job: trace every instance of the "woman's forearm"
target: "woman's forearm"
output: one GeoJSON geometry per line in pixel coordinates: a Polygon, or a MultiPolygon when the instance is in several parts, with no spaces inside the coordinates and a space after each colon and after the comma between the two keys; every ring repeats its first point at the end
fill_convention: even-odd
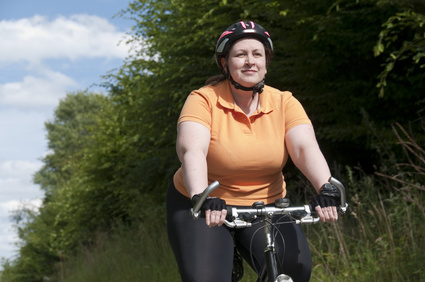
{"type": "Polygon", "coordinates": [[[322,185],[328,182],[331,175],[329,167],[321,151],[318,147],[312,147],[301,149],[297,159],[293,160],[294,163],[297,167],[305,176],[311,183],[318,193],[322,185]]]}
{"type": "Polygon", "coordinates": [[[178,156],[183,166],[183,178],[185,185],[190,197],[203,191],[208,185],[208,173],[206,157],[207,157],[210,139],[210,132],[204,125],[194,122],[187,121],[180,124],[178,128],[178,132],[176,148],[178,156]]]}
{"type": "Polygon", "coordinates": [[[313,127],[309,125],[299,125],[288,131],[286,138],[288,151],[294,164],[305,176],[309,180],[318,193],[322,185],[328,182],[331,175],[329,167],[318,145],[314,132],[313,127]]]}
{"type": "Polygon", "coordinates": [[[187,190],[191,198],[196,194],[202,193],[208,185],[207,166],[205,155],[200,152],[196,152],[188,151],[182,156],[183,172],[183,179],[187,190]]]}

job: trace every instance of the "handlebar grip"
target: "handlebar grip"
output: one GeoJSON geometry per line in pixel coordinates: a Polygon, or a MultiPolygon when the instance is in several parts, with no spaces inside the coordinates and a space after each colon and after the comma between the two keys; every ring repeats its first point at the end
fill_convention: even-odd
{"type": "Polygon", "coordinates": [[[340,208],[342,213],[345,213],[348,207],[348,205],[346,201],[346,192],[345,188],[342,183],[338,180],[332,177],[329,180],[329,182],[333,185],[337,187],[340,193],[340,198],[341,204],[340,208]]]}
{"type": "Polygon", "coordinates": [[[220,184],[218,181],[215,181],[209,185],[202,193],[200,197],[194,206],[191,210],[192,217],[195,219],[198,219],[200,215],[200,209],[205,200],[210,194],[212,192],[217,188],[221,185],[220,184]]]}
{"type": "Polygon", "coordinates": [[[311,216],[316,217],[318,217],[318,215],[315,209],[316,208],[313,208],[309,203],[308,207],[309,206],[311,216]]]}
{"type": "Polygon", "coordinates": [[[225,208],[227,209],[227,213],[226,218],[227,220],[231,220],[233,216],[233,211],[232,207],[228,206],[225,208]]]}

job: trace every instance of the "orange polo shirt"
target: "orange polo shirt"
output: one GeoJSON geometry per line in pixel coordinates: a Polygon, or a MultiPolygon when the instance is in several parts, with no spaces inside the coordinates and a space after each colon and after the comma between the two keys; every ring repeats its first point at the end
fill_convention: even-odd
{"type": "MultiPolygon", "coordinates": [[[[207,127],[212,134],[207,157],[208,173],[208,183],[219,180],[220,186],[211,194],[225,200],[227,204],[249,206],[256,201],[263,201],[267,204],[272,203],[279,198],[283,198],[286,194],[286,186],[282,172],[288,157],[285,145],[285,133],[292,128],[301,124],[312,124],[298,100],[293,97],[291,93],[266,86],[260,96],[259,108],[249,118],[235,103],[227,80],[215,86],[209,85],[192,92],[188,97],[184,105],[178,120],[178,124],[185,121],[195,121],[207,127]]],[[[174,175],[174,183],[178,191],[184,195],[189,196],[184,184],[183,175],[184,166],[182,165],[174,175]]]]}

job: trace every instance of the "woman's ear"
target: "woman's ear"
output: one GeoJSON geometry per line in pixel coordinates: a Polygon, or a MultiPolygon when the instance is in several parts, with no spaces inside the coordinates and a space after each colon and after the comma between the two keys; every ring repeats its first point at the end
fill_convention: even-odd
{"type": "Polygon", "coordinates": [[[222,57],[220,62],[224,70],[227,70],[227,65],[226,58],[224,57],[222,57]]]}
{"type": "Polygon", "coordinates": [[[222,57],[220,61],[222,67],[222,71],[225,77],[228,78],[229,75],[229,71],[227,62],[226,57],[222,57]]]}

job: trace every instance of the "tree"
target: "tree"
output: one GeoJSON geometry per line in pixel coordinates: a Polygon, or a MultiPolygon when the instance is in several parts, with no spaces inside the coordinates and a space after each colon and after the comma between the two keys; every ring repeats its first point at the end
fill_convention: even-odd
{"type": "Polygon", "coordinates": [[[393,70],[396,63],[401,63],[402,65],[399,69],[407,73],[407,79],[412,80],[412,83],[423,83],[415,77],[411,77],[415,71],[415,67],[424,68],[425,64],[424,60],[425,56],[425,3],[418,1],[408,1],[405,8],[389,18],[383,25],[384,29],[380,33],[378,41],[374,48],[375,56],[379,56],[383,54],[387,56],[384,70],[379,75],[379,82],[377,86],[380,90],[380,96],[384,97],[384,90],[387,85],[387,78],[393,70]],[[402,61],[410,58],[414,62],[405,64],[402,61]],[[385,52],[388,48],[389,50],[385,52]]]}
{"type": "Polygon", "coordinates": [[[54,271],[54,264],[62,260],[65,255],[70,253],[84,236],[86,226],[81,226],[80,214],[85,210],[79,208],[85,205],[84,192],[85,186],[72,185],[81,182],[80,164],[83,159],[86,148],[90,146],[92,137],[96,127],[95,125],[100,114],[105,109],[108,100],[105,96],[91,93],[79,92],[68,94],[55,111],[53,121],[45,123],[49,145],[50,153],[43,159],[44,165],[35,175],[34,179],[35,183],[40,184],[45,193],[43,203],[38,212],[25,208],[17,211],[13,217],[19,238],[19,255],[17,259],[4,265],[5,271],[2,278],[8,281],[42,281],[54,271]]]}
{"type": "Polygon", "coordinates": [[[96,113],[101,110],[102,106],[108,100],[105,96],[93,94],[88,94],[84,92],[75,92],[77,93],[68,94],[65,99],[61,101],[54,113],[54,120],[45,123],[47,135],[49,154],[42,159],[44,165],[35,175],[34,180],[35,184],[39,184],[46,194],[46,200],[53,193],[62,188],[64,184],[71,180],[75,172],[75,164],[83,157],[82,152],[83,148],[90,142],[90,133],[87,129],[95,123],[94,117],[89,116],[93,113],[96,113]]]}

